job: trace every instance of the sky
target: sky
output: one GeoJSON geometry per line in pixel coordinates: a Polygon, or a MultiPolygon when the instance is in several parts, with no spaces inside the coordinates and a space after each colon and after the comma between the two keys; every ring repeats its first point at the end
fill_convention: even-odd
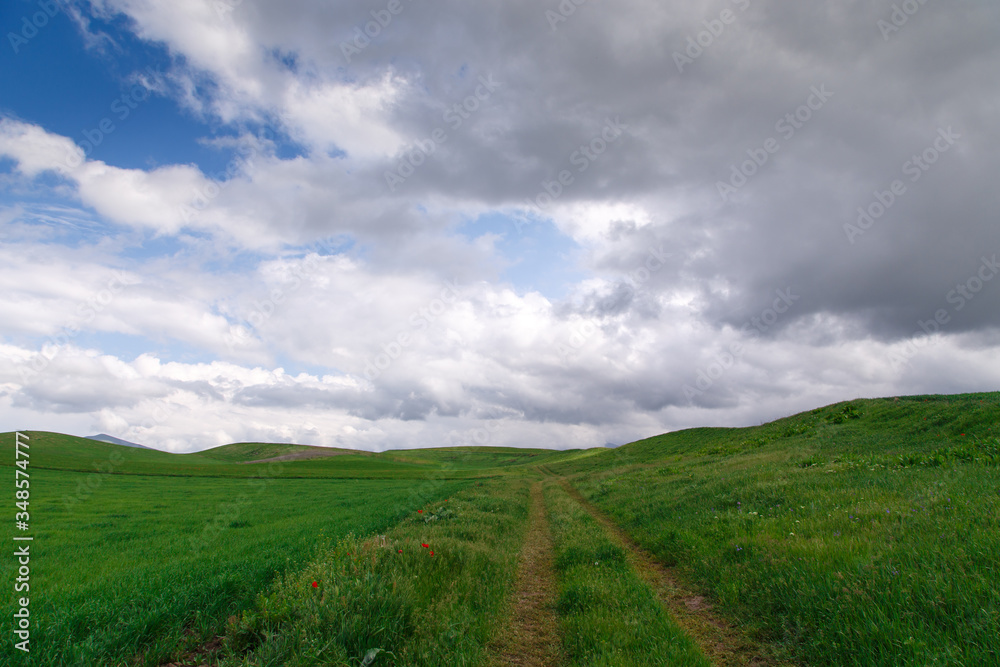
{"type": "Polygon", "coordinates": [[[168,451],[187,452],[239,441],[290,442],[371,450],[456,445],[574,448],[618,444],[687,427],[751,425],[854,397],[994,391],[1000,387],[1000,4],[991,0],[790,2],[774,0],[367,0],[9,0],[0,11],[0,428],[111,435],[168,451]]]}

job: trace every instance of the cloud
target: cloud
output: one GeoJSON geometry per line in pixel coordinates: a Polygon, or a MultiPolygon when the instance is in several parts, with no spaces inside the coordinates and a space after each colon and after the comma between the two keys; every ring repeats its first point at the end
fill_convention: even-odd
{"type": "Polygon", "coordinates": [[[851,1],[818,8],[766,1],[586,3],[553,24],[557,3],[409,3],[347,60],[344,49],[373,18],[371,4],[102,0],[93,19],[122,19],[134,38],[163,46],[172,57],[161,92],[219,134],[205,143],[234,156],[221,173],[184,163],[137,170],[86,158],[74,142],[32,121],[0,120],[0,153],[14,161],[2,184],[11,193],[49,193],[51,219],[96,218],[102,240],[72,246],[35,229],[30,201],[0,219],[11,239],[4,247],[6,399],[23,414],[88,415],[117,434],[182,450],[233,439],[289,439],[375,448],[444,444],[498,421],[490,443],[596,445],[689,425],[749,423],[853,396],[996,388],[1000,285],[991,271],[1000,248],[997,109],[1000,104],[1000,7],[966,0],[945,8],[929,4],[888,38],[877,22],[891,15],[892,3],[851,1]],[[37,379],[17,374],[116,271],[137,279],[90,319],[37,379]],[[545,262],[574,277],[561,291],[507,283],[504,272],[525,262],[518,249],[533,245],[545,262]],[[136,260],[135,245],[167,237],[183,250],[136,260]],[[563,256],[545,234],[552,226],[580,251],[563,256]],[[159,405],[169,405],[171,418],[144,427],[159,405]],[[394,189],[385,179],[403,166],[409,173],[394,189]],[[498,83],[489,95],[475,95],[484,77],[498,83]],[[111,336],[127,337],[132,353],[117,350],[111,336]],[[510,222],[471,233],[482,220],[510,222]]]}
{"type": "Polygon", "coordinates": [[[387,113],[400,96],[405,83],[386,73],[381,80],[364,86],[354,86],[327,82],[308,86],[298,81],[292,82],[286,91],[281,113],[294,138],[317,150],[329,151],[338,150],[345,151],[351,158],[362,159],[393,155],[402,142],[401,138],[385,120],[387,113]]]}
{"type": "Polygon", "coordinates": [[[52,134],[38,126],[2,117],[0,121],[0,153],[15,160],[18,171],[28,178],[34,178],[45,172],[52,172],[73,183],[80,201],[110,221],[150,229],[163,234],[175,234],[184,226],[181,207],[204,180],[199,171],[188,166],[170,166],[150,171],[117,168],[100,161],[86,159],[83,150],[68,138],[52,134]]]}

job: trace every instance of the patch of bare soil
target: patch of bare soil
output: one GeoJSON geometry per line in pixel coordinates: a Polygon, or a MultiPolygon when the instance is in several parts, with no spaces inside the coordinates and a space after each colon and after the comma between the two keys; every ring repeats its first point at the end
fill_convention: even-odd
{"type": "Polygon", "coordinates": [[[177,661],[167,663],[163,663],[160,667],[211,667],[207,661],[219,651],[222,647],[222,637],[217,637],[186,653],[177,661]]]}
{"type": "Polygon", "coordinates": [[[491,664],[524,667],[554,667],[563,664],[555,605],[556,593],[556,577],[553,565],[553,546],[543,499],[541,483],[535,483],[531,489],[532,503],[530,525],[522,551],[515,591],[511,601],[511,616],[506,629],[493,646],[495,653],[491,664]]]}
{"type": "Polygon", "coordinates": [[[564,479],[559,482],[573,498],[585,509],[628,551],[631,564],[640,575],[651,585],[675,622],[694,640],[713,664],[723,667],[749,666],[760,667],[788,664],[777,661],[768,651],[714,613],[708,600],[685,587],[672,572],[636,543],[610,519],[588,501],[564,479]]]}

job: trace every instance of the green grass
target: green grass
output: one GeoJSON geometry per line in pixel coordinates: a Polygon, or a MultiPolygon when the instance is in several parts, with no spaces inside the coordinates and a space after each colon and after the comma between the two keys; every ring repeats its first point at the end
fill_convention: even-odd
{"type": "MultiPolygon", "coordinates": [[[[324,538],[385,530],[427,501],[453,493],[469,482],[266,479],[236,479],[102,475],[83,498],[76,495],[89,476],[67,471],[29,469],[31,482],[32,561],[31,610],[35,622],[32,639],[34,665],[134,665],[133,656],[146,655],[138,664],[157,665],[180,645],[197,641],[222,631],[227,617],[248,607],[278,574],[308,561],[324,538]]],[[[0,572],[6,582],[14,580],[14,558],[0,559],[0,572]]],[[[13,600],[8,595],[0,613],[11,619],[13,600]]],[[[10,660],[11,642],[5,642],[0,661],[10,660]]]]}
{"type": "Polygon", "coordinates": [[[413,514],[385,535],[364,539],[350,536],[333,544],[302,569],[286,574],[267,595],[231,623],[226,637],[224,665],[266,667],[309,665],[407,665],[432,667],[478,665],[486,659],[486,646],[498,631],[515,576],[518,555],[529,514],[525,483],[479,483],[420,514],[413,514]]]}
{"type": "MultiPolygon", "coordinates": [[[[577,488],[666,564],[675,565],[712,598],[719,608],[805,665],[998,664],[996,636],[1000,636],[1000,471],[993,456],[1000,420],[1000,395],[994,394],[859,401],[831,406],[759,427],[669,434],[586,460],[586,474],[573,481],[577,488]],[[607,458],[612,466],[595,474],[594,461],[607,458]]],[[[552,467],[568,474],[575,463],[552,467]]]]}
{"type": "MultiPolygon", "coordinates": [[[[220,657],[228,667],[295,664],[477,665],[488,656],[512,583],[528,514],[527,484],[546,473],[566,476],[582,493],[715,607],[715,611],[791,662],[813,665],[1000,665],[996,646],[1000,620],[1000,393],[849,401],[746,429],[686,429],[613,449],[558,451],[497,448],[439,448],[244,465],[239,462],[309,450],[297,445],[242,443],[187,456],[129,448],[51,433],[30,433],[32,556],[31,595],[33,664],[155,666],[223,632],[227,640],[220,657]]],[[[578,665],[700,663],[604,529],[557,486],[546,494],[556,546],[564,652],[578,665]]],[[[13,434],[0,434],[0,471],[13,483],[13,434]]],[[[0,664],[26,664],[8,641],[0,651],[0,664]]],[[[13,581],[15,560],[0,558],[0,574],[13,581]]],[[[12,618],[12,595],[0,610],[12,618]]]]}
{"type": "Polygon", "coordinates": [[[609,539],[604,529],[564,490],[550,483],[544,490],[553,535],[559,594],[557,606],[561,621],[564,650],[570,665],[584,667],[620,667],[653,665],[709,667],[709,663],[697,647],[669,617],[651,589],[630,566],[625,551],[609,539]]]}
{"type": "Polygon", "coordinates": [[[504,470],[516,467],[527,466],[534,467],[560,461],[573,460],[590,450],[570,450],[560,451],[539,449],[501,447],[445,447],[386,452],[382,455],[392,460],[442,466],[450,470],[504,470]]]}

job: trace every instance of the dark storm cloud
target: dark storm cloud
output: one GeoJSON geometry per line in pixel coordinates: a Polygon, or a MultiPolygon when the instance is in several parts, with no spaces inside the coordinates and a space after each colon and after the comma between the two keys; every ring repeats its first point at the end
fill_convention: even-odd
{"type": "MultiPolygon", "coordinates": [[[[912,335],[918,321],[933,315],[950,292],[972,279],[982,258],[1000,250],[1000,226],[996,225],[999,133],[994,118],[1000,92],[1000,7],[980,2],[923,5],[896,30],[892,30],[894,3],[792,4],[757,0],[745,3],[587,3],[554,30],[545,16],[546,5],[514,1],[485,8],[456,2],[431,6],[408,5],[351,63],[343,62],[344,76],[365,79],[391,66],[422,90],[395,110],[395,122],[417,140],[445,128],[449,138],[397,191],[404,199],[436,193],[514,206],[535,195],[563,169],[574,170],[570,156],[599,134],[607,119],[619,118],[629,130],[562,191],[559,202],[643,200],[650,208],[696,193],[707,207],[656,232],[685,244],[694,256],[681,270],[660,273],[653,283],[665,290],[700,284],[707,318],[733,327],[767,308],[774,290],[792,288],[804,295],[791,320],[829,312],[862,322],[866,331],[888,338],[912,335]],[[679,73],[676,56],[727,8],[735,19],[679,73]],[[482,75],[500,84],[455,130],[444,121],[446,111],[473,95],[482,75]],[[895,180],[906,187],[886,208],[895,180]],[[885,213],[870,220],[857,209],[879,211],[880,200],[885,213]],[[723,202],[718,183],[734,187],[723,202]],[[725,293],[706,285],[727,282],[725,293]]],[[[312,56],[344,60],[334,42],[349,43],[355,27],[369,20],[370,5],[352,4],[337,9],[335,40],[309,40],[312,56]]],[[[954,332],[997,325],[1000,289],[983,289],[951,323],[954,332]]],[[[370,179],[378,184],[394,161],[371,168],[370,179]]]]}
{"type": "MultiPolygon", "coordinates": [[[[417,142],[442,128],[449,137],[397,190],[404,199],[432,194],[517,206],[565,169],[572,170],[571,155],[599,134],[607,119],[619,118],[629,130],[562,193],[561,201],[642,199],[652,204],[695,191],[716,202],[686,224],[717,233],[704,241],[711,260],[690,266],[690,279],[724,278],[735,286],[726,296],[707,294],[712,318],[732,324],[761,307],[759,295],[792,284],[810,296],[798,315],[827,311],[850,316],[885,307],[884,322],[872,324],[886,335],[905,335],[983,250],[1000,249],[1000,233],[995,223],[998,130],[991,119],[998,103],[1000,7],[982,1],[924,5],[897,30],[888,32],[878,21],[892,22],[894,2],[789,3],[743,0],[711,3],[588,3],[554,26],[544,12],[557,9],[557,3],[511,2],[485,6],[456,2],[423,5],[409,2],[349,63],[344,51],[382,8],[368,3],[341,3],[335,8],[263,5],[248,14],[263,35],[299,52],[302,63],[336,64],[346,80],[375,78],[390,66],[419,90],[395,110],[394,123],[417,142]],[[906,182],[908,192],[852,244],[845,228],[897,178],[906,182]],[[780,149],[724,203],[711,195],[772,137],[780,149]],[[903,170],[904,162],[926,150],[948,127],[961,139],[915,183],[903,170]],[[734,20],[680,73],[675,58],[725,10],[734,20]],[[447,111],[474,94],[482,76],[500,83],[455,130],[445,120],[447,111]],[[794,116],[815,98],[814,90],[831,91],[805,123],[794,116]]],[[[995,325],[999,290],[959,327],[995,325]]],[[[397,234],[408,215],[388,211],[369,226],[397,234]]],[[[368,176],[376,192],[395,161],[372,167],[368,176]]]]}

